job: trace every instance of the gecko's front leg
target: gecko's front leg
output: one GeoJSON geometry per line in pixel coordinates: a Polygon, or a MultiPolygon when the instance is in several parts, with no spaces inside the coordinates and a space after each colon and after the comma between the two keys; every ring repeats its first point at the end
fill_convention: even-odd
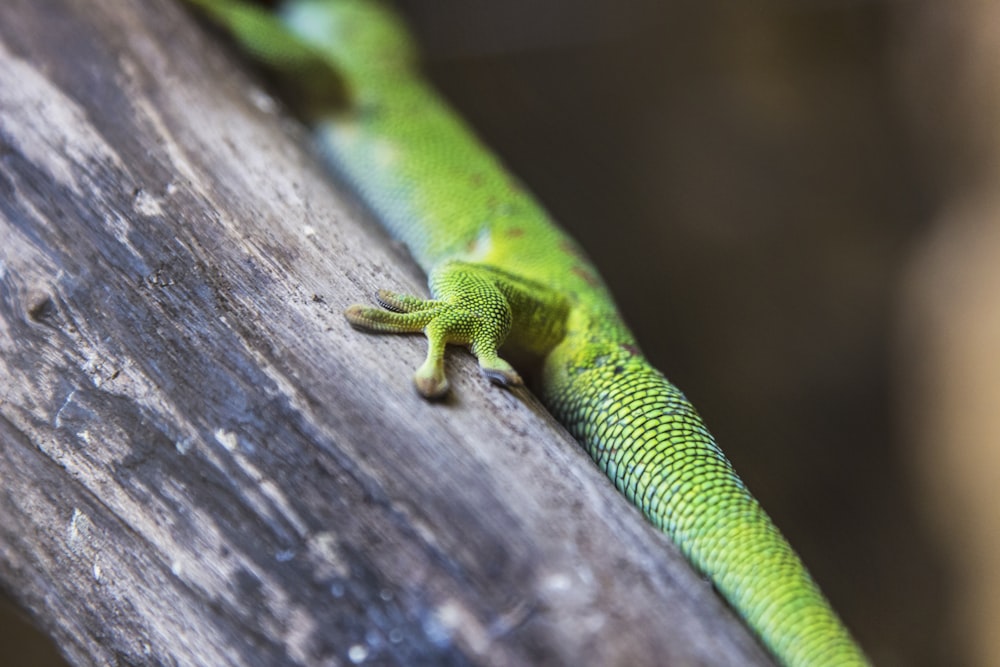
{"type": "Polygon", "coordinates": [[[444,369],[443,357],[446,346],[452,344],[468,346],[477,358],[482,371],[491,381],[508,386],[522,385],[522,379],[512,366],[497,354],[510,332],[513,319],[512,308],[494,273],[489,268],[457,261],[443,263],[431,273],[430,286],[433,298],[427,299],[381,290],[376,298],[381,308],[355,304],[346,309],[345,314],[351,324],[362,329],[382,333],[424,333],[428,341],[428,352],[425,360],[415,373],[414,380],[417,390],[428,399],[442,398],[450,387],[444,369]]]}

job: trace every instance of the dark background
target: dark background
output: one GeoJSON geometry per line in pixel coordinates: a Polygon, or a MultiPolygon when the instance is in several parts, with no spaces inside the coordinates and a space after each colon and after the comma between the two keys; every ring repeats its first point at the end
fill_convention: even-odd
{"type": "MultiPolygon", "coordinates": [[[[945,194],[912,117],[905,85],[905,7],[885,1],[659,1],[563,0],[494,2],[405,0],[401,4],[424,45],[426,63],[435,82],[593,257],[650,359],[690,396],[745,479],[799,552],[877,665],[962,665],[953,628],[952,576],[919,511],[920,486],[909,476],[908,445],[900,424],[894,339],[903,271],[945,194]]],[[[28,633],[4,620],[0,628],[20,638],[28,633]]],[[[19,664],[45,664],[41,653],[19,664]]]]}

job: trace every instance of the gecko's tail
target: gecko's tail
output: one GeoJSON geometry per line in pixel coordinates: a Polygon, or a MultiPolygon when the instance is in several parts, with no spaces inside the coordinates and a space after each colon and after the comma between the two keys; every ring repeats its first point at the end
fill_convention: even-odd
{"type": "Polygon", "coordinates": [[[666,532],[691,562],[713,580],[716,587],[779,660],[788,667],[860,666],[869,664],[793,550],[743,484],[686,397],[630,345],[588,343],[570,348],[571,342],[564,342],[565,349],[555,348],[546,363],[544,396],[550,408],[568,427],[617,486],[654,524],[666,532]]]}

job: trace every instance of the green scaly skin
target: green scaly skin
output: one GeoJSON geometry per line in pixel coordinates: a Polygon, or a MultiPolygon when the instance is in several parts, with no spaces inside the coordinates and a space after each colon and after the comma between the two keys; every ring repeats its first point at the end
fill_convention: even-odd
{"type": "Polygon", "coordinates": [[[432,300],[383,291],[378,295],[381,308],[353,305],[345,313],[352,325],[379,332],[423,332],[429,340],[428,356],[415,375],[417,390],[430,399],[448,392],[442,361],[446,344],[469,345],[489,379],[508,386],[522,383],[519,374],[497,354],[501,344],[542,360],[537,390],[545,404],[578,439],[624,495],[672,538],[695,567],[704,572],[783,665],[805,667],[863,665],[868,663],[799,560],[734,471],[686,397],[644,359],[601,280],[578,246],[549,217],[416,72],[411,39],[395,15],[367,0],[300,0],[286,3],[278,21],[231,0],[190,0],[214,16],[257,56],[284,70],[315,56],[340,76],[350,101],[320,117],[316,124],[320,144],[338,174],[351,184],[394,236],[403,241],[428,275],[432,300]]]}

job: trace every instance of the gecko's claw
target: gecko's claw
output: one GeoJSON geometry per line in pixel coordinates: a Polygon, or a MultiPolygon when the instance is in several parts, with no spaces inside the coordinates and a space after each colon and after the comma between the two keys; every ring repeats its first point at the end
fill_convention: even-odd
{"type": "Polygon", "coordinates": [[[427,309],[433,306],[442,304],[437,301],[424,299],[410,295],[398,293],[383,289],[378,291],[377,300],[378,304],[388,310],[400,313],[409,313],[427,309]]]}
{"type": "Polygon", "coordinates": [[[499,385],[511,387],[524,385],[521,377],[513,367],[508,362],[497,356],[488,359],[483,356],[479,355],[479,362],[482,373],[494,383],[499,385]]]}

